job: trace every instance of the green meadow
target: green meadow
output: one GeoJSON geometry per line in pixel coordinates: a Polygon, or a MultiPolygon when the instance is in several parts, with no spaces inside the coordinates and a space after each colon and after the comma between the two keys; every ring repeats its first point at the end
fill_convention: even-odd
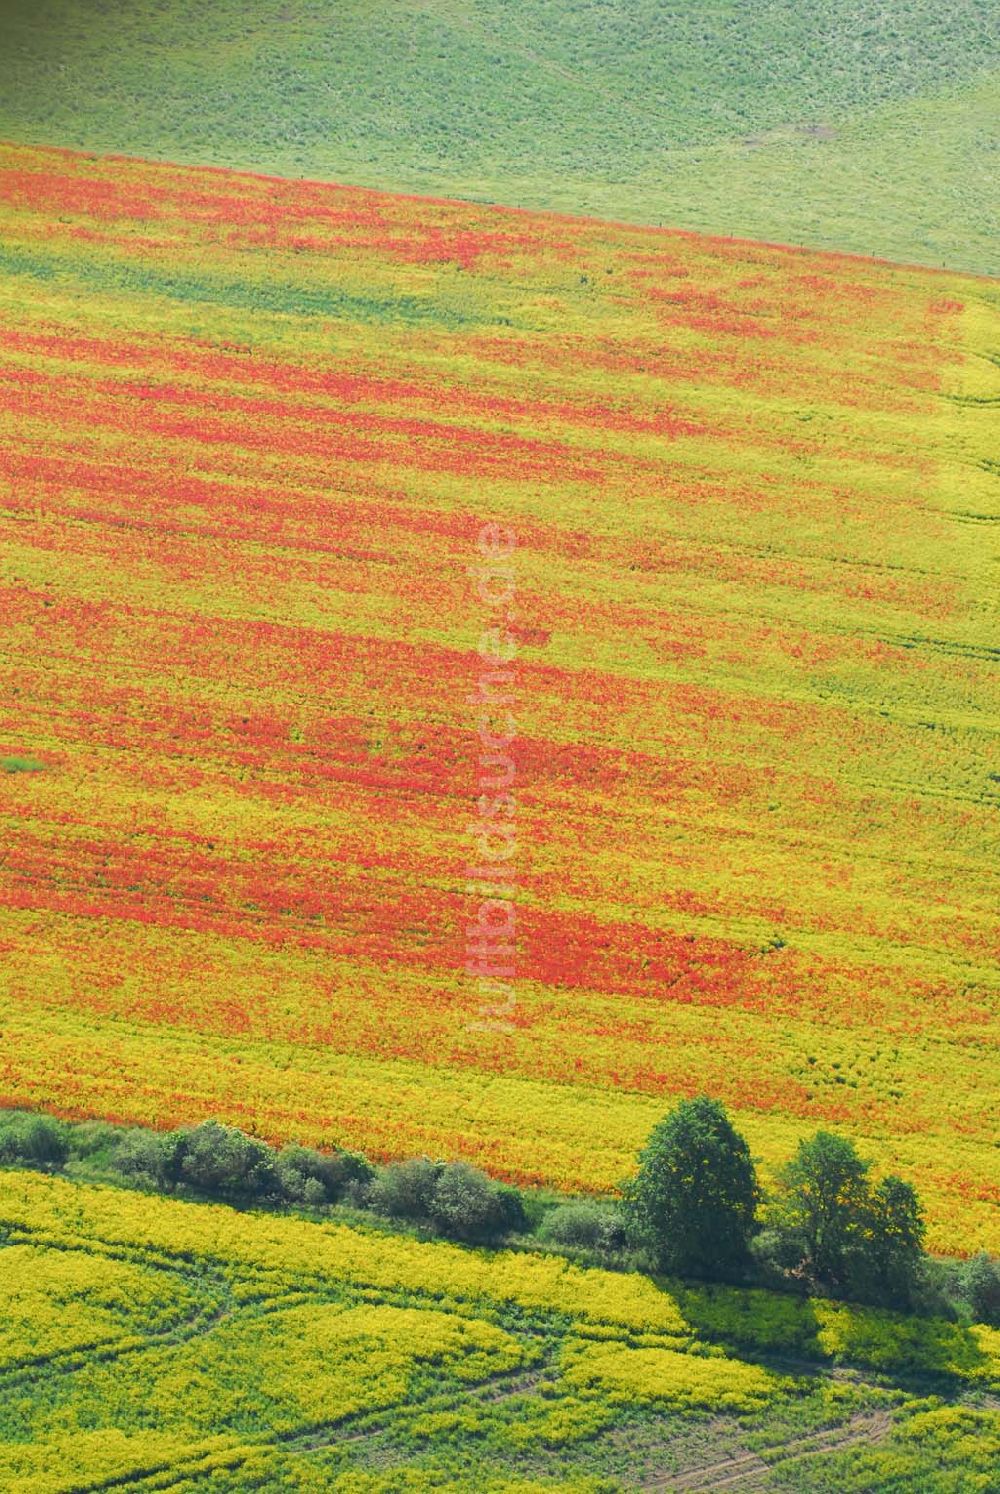
{"type": "Polygon", "coordinates": [[[768,0],[752,4],[727,0],[426,0],[216,0],[202,7],[161,0],[7,0],[0,8],[0,138],[304,176],[823,247],[989,273],[997,268],[995,159],[1000,67],[995,8],[984,0],[960,0],[946,7],[919,0],[768,0]]]}

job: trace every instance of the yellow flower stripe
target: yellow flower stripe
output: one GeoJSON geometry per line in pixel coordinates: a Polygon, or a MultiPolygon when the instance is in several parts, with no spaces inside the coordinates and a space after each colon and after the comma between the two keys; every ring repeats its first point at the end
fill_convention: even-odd
{"type": "Polygon", "coordinates": [[[0,145],[0,659],[13,685],[0,704],[1,1102],[169,1126],[216,1114],[272,1139],[355,1145],[379,1155],[467,1156],[502,1176],[574,1190],[615,1188],[652,1123],[678,1096],[705,1091],[725,1099],[768,1169],[820,1124],[850,1133],[879,1166],[910,1177],[926,1202],[933,1249],[998,1249],[996,886],[997,693],[990,597],[996,529],[997,302],[986,281],[822,254],[301,182],[0,145]],[[518,1007],[509,1028],[484,1031],[464,956],[477,743],[472,705],[484,615],[467,570],[485,520],[517,534],[518,1007]]]}

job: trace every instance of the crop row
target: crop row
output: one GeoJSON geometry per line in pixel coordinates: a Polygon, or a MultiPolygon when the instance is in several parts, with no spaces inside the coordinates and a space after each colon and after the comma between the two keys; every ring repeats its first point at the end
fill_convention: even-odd
{"type": "Polygon", "coordinates": [[[981,514],[993,503],[983,408],[944,396],[992,387],[970,356],[993,336],[994,317],[977,282],[782,250],[306,184],[5,147],[0,163],[2,659],[13,683],[0,700],[0,758],[40,768],[0,772],[0,932],[5,956],[3,1101],[164,1125],[217,1113],[269,1136],[358,1146],[380,1155],[466,1155],[504,1176],[571,1187],[613,1188],[665,1099],[705,1091],[725,1099],[766,1161],[818,1124],[837,1125],[918,1184],[938,1248],[993,1247],[995,1084],[983,1056],[996,1036],[995,705],[981,514]],[[468,574],[482,522],[499,521],[516,535],[517,1002],[503,1030],[484,1030],[465,965],[477,744],[474,706],[484,609],[468,574]]]}
{"type": "Polygon", "coordinates": [[[485,1488],[569,1487],[611,1490],[635,1475],[634,1456],[671,1467],[670,1443],[701,1424],[759,1437],[762,1448],[815,1427],[835,1427],[880,1406],[925,1413],[937,1402],[907,1400],[893,1385],[900,1374],[955,1397],[999,1383],[1000,1335],[991,1330],[735,1289],[683,1289],[529,1254],[477,1253],[449,1245],[121,1192],[28,1173],[0,1173],[0,1290],[8,1329],[0,1343],[0,1470],[7,1481],[36,1494],[87,1489],[116,1476],[136,1487],[196,1488],[211,1473],[214,1487],[249,1488],[262,1470],[294,1487],[374,1489],[377,1468],[405,1467],[414,1487],[439,1487],[481,1465],[485,1488]],[[849,1363],[862,1378],[838,1385],[820,1372],[833,1359],[849,1363]]]}

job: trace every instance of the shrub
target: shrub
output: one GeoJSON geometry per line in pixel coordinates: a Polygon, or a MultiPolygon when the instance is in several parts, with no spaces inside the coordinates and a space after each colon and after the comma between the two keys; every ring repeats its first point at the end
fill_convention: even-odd
{"type": "Polygon", "coordinates": [[[174,1181],[186,1183],[202,1191],[219,1197],[239,1199],[277,1197],[281,1194],[281,1182],[271,1149],[263,1142],[247,1135],[237,1128],[226,1126],[214,1121],[207,1121],[192,1129],[176,1133],[167,1174],[174,1181]]]}
{"type": "Polygon", "coordinates": [[[25,1159],[48,1170],[60,1168],[64,1165],[69,1155],[68,1130],[64,1124],[46,1116],[31,1117],[24,1131],[23,1154],[25,1159]]]}
{"type": "Polygon", "coordinates": [[[799,1239],[787,1230],[775,1227],[762,1229],[750,1242],[750,1253],[757,1269],[755,1275],[761,1285],[774,1289],[796,1284],[803,1293],[808,1286],[801,1269],[802,1251],[799,1239]]]}
{"type": "Polygon", "coordinates": [[[638,1173],[624,1188],[624,1213],[631,1242],[648,1250],[658,1268],[682,1275],[726,1280],[740,1276],[748,1260],[748,1243],[754,1228],[759,1192],[747,1142],[735,1131],[722,1104],[702,1096],[682,1103],[656,1128],[640,1156],[638,1173]]]}
{"type": "Polygon", "coordinates": [[[342,1180],[342,1189],[355,1185],[368,1185],[375,1179],[376,1168],[360,1153],[339,1149],[335,1153],[342,1180]]]}
{"type": "Polygon", "coordinates": [[[497,1184],[495,1190],[497,1207],[500,1220],[500,1233],[504,1235],[525,1233],[529,1231],[530,1223],[523,1196],[517,1187],[506,1184],[497,1184]]]}
{"type": "Polygon", "coordinates": [[[466,1162],[454,1162],[443,1167],[435,1185],[431,1206],[431,1217],[441,1232],[453,1238],[472,1243],[485,1243],[496,1240],[508,1231],[507,1220],[510,1204],[506,1200],[512,1190],[504,1190],[503,1196],[497,1184],[485,1174],[466,1162]]]}
{"type": "Polygon", "coordinates": [[[606,1210],[601,1241],[598,1248],[610,1254],[621,1253],[628,1249],[628,1229],[626,1217],[620,1207],[616,1206],[606,1210]]]}
{"type": "Polygon", "coordinates": [[[50,1117],[22,1112],[8,1112],[0,1122],[0,1162],[19,1162],[49,1171],[61,1168],[69,1156],[69,1138],[67,1125],[50,1117]]]}
{"type": "Polygon", "coordinates": [[[22,1160],[20,1137],[24,1127],[30,1117],[27,1113],[19,1111],[0,1111],[0,1163],[10,1163],[22,1160]]]}
{"type": "Polygon", "coordinates": [[[540,1239],[564,1246],[577,1246],[592,1249],[603,1248],[606,1237],[608,1209],[594,1201],[583,1200],[564,1204],[550,1211],[545,1218],[538,1232],[540,1239]]]}
{"type": "Polygon", "coordinates": [[[314,1149],[292,1145],[285,1147],[279,1152],[275,1162],[284,1197],[293,1202],[328,1203],[338,1196],[340,1191],[340,1180],[335,1162],[314,1149]]]}
{"type": "Polygon", "coordinates": [[[347,1152],[322,1153],[315,1149],[299,1146],[285,1146],[277,1156],[276,1165],[284,1196],[292,1201],[305,1202],[317,1205],[338,1202],[350,1182],[369,1181],[374,1175],[374,1169],[362,1158],[347,1152]]]}
{"type": "Polygon", "coordinates": [[[369,1209],[373,1207],[371,1195],[375,1175],[374,1169],[370,1180],[355,1179],[350,1181],[345,1188],[342,1201],[349,1206],[358,1209],[369,1209]]]}
{"type": "Polygon", "coordinates": [[[321,1207],[329,1202],[328,1192],[323,1183],[318,1178],[306,1177],[302,1185],[301,1194],[301,1202],[312,1207],[321,1207]]]}
{"type": "Polygon", "coordinates": [[[79,1159],[92,1158],[102,1153],[113,1154],[121,1135],[120,1129],[110,1123],[98,1120],[92,1120],[79,1123],[71,1127],[68,1139],[70,1154],[79,1159]]]}
{"type": "Polygon", "coordinates": [[[910,1310],[925,1317],[937,1317],[956,1323],[962,1316],[964,1310],[971,1318],[958,1285],[961,1264],[951,1261],[937,1261],[925,1255],[922,1259],[911,1297],[910,1310]]]}
{"type": "Polygon", "coordinates": [[[16,755],[0,757],[0,770],[9,773],[31,773],[43,771],[46,766],[43,762],[31,756],[16,755]]]}
{"type": "Polygon", "coordinates": [[[974,1321],[1000,1328],[1000,1263],[982,1251],[959,1268],[957,1284],[961,1299],[968,1307],[974,1321]]]}
{"type": "Polygon", "coordinates": [[[133,1183],[146,1188],[164,1188],[170,1185],[171,1166],[175,1145],[175,1138],[142,1129],[132,1129],[120,1136],[114,1150],[112,1163],[116,1171],[133,1183]]]}
{"type": "Polygon", "coordinates": [[[441,1166],[424,1158],[388,1164],[379,1169],[367,1192],[368,1206],[375,1212],[387,1217],[417,1221],[428,1221],[431,1217],[432,1202],[441,1166]]]}

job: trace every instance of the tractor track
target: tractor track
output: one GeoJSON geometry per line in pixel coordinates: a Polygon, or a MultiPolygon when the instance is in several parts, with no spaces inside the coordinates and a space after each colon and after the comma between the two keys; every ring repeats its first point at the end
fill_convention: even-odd
{"type": "Polygon", "coordinates": [[[638,1486],[643,1490],[705,1491],[737,1485],[743,1481],[760,1479],[777,1466],[862,1444],[876,1443],[888,1435],[892,1420],[887,1412],[866,1410],[859,1413],[844,1426],[806,1433],[773,1450],[768,1460],[752,1450],[711,1464],[706,1464],[649,1480],[638,1486]]]}

